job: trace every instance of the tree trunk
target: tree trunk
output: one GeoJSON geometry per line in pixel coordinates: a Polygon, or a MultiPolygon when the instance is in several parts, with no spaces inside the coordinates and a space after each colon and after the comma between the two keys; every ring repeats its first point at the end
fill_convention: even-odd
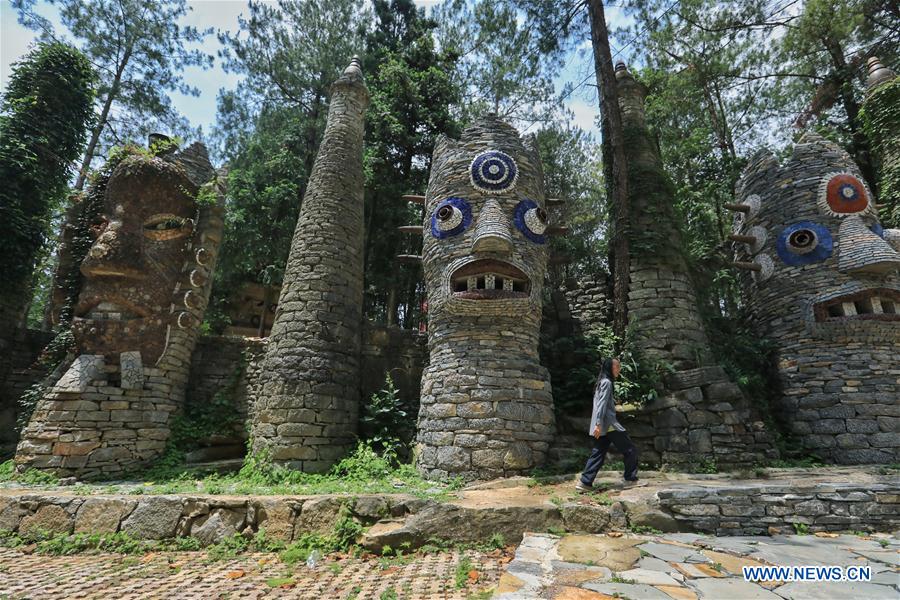
{"type": "Polygon", "coordinates": [[[628,230],[629,208],[627,170],[625,155],[623,127],[619,107],[617,85],[602,0],[589,0],[588,4],[596,77],[600,95],[600,111],[604,127],[602,133],[605,142],[609,144],[612,167],[612,177],[608,184],[614,211],[614,237],[612,242],[613,258],[613,298],[614,302],[613,329],[620,340],[624,339],[628,322],[627,307],[630,273],[628,230]]]}
{"type": "Polygon", "coordinates": [[[118,94],[122,76],[132,53],[132,48],[128,46],[118,67],[108,94],[104,102],[100,117],[96,126],[91,132],[91,136],[74,188],[75,190],[80,191],[83,189],[93,156],[101,134],[107,122],[111,106],[118,94]]]}

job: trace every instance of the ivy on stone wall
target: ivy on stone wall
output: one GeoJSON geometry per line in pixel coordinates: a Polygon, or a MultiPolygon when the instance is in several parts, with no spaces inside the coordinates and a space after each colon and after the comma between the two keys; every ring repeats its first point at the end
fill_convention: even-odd
{"type": "Polygon", "coordinates": [[[879,197],[881,222],[884,226],[893,228],[900,227],[900,76],[891,81],[881,84],[872,91],[867,98],[860,114],[865,132],[870,142],[877,162],[879,183],[879,197]]]}
{"type": "Polygon", "coordinates": [[[72,165],[81,152],[92,111],[94,73],[89,61],[82,53],[62,43],[39,44],[15,67],[0,109],[0,206],[0,268],[6,283],[0,291],[0,302],[6,307],[19,307],[26,304],[33,268],[45,241],[51,208],[60,203],[66,191],[72,165]]]}

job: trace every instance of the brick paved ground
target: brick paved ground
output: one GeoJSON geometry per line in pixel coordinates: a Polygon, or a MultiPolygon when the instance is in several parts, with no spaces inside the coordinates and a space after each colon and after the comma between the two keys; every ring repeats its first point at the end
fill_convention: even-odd
{"type": "Polygon", "coordinates": [[[422,555],[392,561],[373,559],[325,558],[312,570],[304,564],[286,566],[273,554],[246,554],[230,560],[210,561],[204,552],[170,552],[133,556],[117,554],[82,554],[71,556],[50,556],[24,553],[18,550],[0,548],[0,598],[37,600],[87,598],[123,600],[132,598],[199,599],[203,600],[249,598],[295,598],[325,600],[350,599],[467,599],[496,586],[505,560],[499,552],[490,553],[466,552],[477,574],[477,581],[469,581],[463,589],[456,589],[455,576],[462,554],[458,552],[422,555]]]}

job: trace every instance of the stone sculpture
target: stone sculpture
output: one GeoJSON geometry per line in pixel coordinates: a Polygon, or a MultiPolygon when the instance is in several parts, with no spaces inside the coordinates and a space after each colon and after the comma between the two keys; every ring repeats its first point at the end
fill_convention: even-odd
{"type": "Polygon", "coordinates": [[[555,430],[549,375],[537,358],[543,283],[547,260],[547,219],[540,159],[531,139],[521,139],[515,129],[494,117],[485,117],[466,129],[460,141],[441,137],[436,144],[425,202],[423,261],[428,307],[428,341],[430,361],[423,373],[417,443],[417,466],[428,477],[460,476],[467,480],[487,479],[524,472],[542,463],[555,430]]]}
{"type": "Polygon", "coordinates": [[[222,235],[223,185],[209,162],[205,146],[197,143],[180,152],[154,157],[138,154],[125,158],[110,176],[103,213],[95,225],[96,239],[80,267],[85,279],[75,310],[73,329],[76,353],[58,368],[51,386],[38,403],[17,447],[16,461],[21,468],[32,467],[87,477],[103,473],[116,473],[148,462],[162,453],[169,435],[170,417],[182,407],[192,353],[211,289],[211,276],[222,235]]]}
{"type": "Polygon", "coordinates": [[[736,260],[745,270],[742,280],[743,290],[760,330],[778,343],[778,369],[783,389],[778,416],[809,452],[836,463],[895,463],[900,455],[898,399],[900,394],[900,230],[884,229],[879,222],[874,197],[850,157],[835,144],[809,132],[795,146],[791,158],[783,165],[765,150],[752,159],[737,186],[737,215],[734,222],[736,260]]]}
{"type": "Polygon", "coordinates": [[[311,472],[324,471],[345,454],[355,441],[358,414],[363,292],[363,148],[364,116],[369,97],[357,57],[333,85],[325,133],[319,149],[297,223],[265,359],[259,395],[251,414],[253,451],[279,464],[311,472]]]}

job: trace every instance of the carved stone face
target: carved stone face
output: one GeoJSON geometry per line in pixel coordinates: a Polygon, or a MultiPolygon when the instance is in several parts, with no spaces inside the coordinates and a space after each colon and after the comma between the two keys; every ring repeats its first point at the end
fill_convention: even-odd
{"type": "Polygon", "coordinates": [[[78,351],[83,354],[101,354],[111,357],[125,351],[140,350],[145,364],[153,364],[160,358],[166,346],[168,327],[177,326],[177,315],[171,306],[183,304],[178,287],[196,226],[197,210],[195,199],[198,188],[179,165],[162,159],[136,156],[126,159],[116,168],[109,180],[102,218],[95,225],[96,239],[80,268],[85,280],[75,311],[74,330],[78,351]]]}
{"type": "Polygon", "coordinates": [[[900,231],[884,229],[880,224],[873,197],[850,159],[837,147],[817,136],[807,136],[798,145],[793,158],[782,167],[770,156],[763,156],[751,165],[739,188],[738,201],[750,206],[750,212],[735,219],[735,233],[754,237],[756,241],[738,247],[739,259],[757,263],[762,269],[754,273],[752,295],[757,299],[758,311],[766,320],[782,319],[772,331],[777,338],[785,329],[797,330],[799,325],[815,337],[831,339],[841,337],[887,340],[900,339],[900,251],[900,231]]]}
{"type": "Polygon", "coordinates": [[[429,313],[434,316],[447,312],[453,315],[516,317],[531,313],[540,305],[541,287],[546,267],[546,230],[548,226],[538,160],[534,151],[525,147],[512,127],[502,124],[498,128],[503,134],[474,139],[478,134],[478,126],[467,130],[461,142],[444,139],[436,147],[427,199],[423,260],[429,300],[429,313]]]}

